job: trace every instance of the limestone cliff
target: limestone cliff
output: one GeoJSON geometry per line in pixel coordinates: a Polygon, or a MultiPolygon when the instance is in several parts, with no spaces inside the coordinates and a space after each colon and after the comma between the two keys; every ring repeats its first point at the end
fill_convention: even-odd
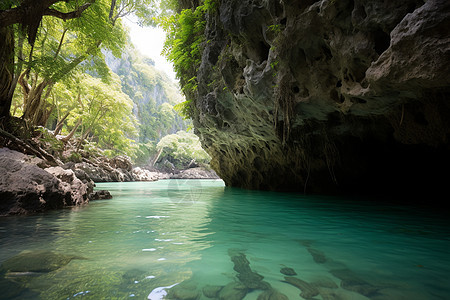
{"type": "Polygon", "coordinates": [[[205,42],[203,46],[202,59],[197,75],[199,84],[194,104],[194,119],[195,131],[212,160],[211,165],[227,185],[256,189],[292,190],[311,192],[368,192],[394,190],[431,190],[445,183],[445,177],[439,171],[447,172],[449,167],[450,79],[450,2],[446,0],[394,0],[390,1],[344,0],[301,1],[293,0],[220,0],[215,10],[206,14],[205,42]]]}

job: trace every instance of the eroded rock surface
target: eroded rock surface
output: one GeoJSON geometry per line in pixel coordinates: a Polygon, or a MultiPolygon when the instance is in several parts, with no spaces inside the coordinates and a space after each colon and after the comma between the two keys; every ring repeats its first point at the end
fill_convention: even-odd
{"type": "Polygon", "coordinates": [[[70,170],[66,170],[61,167],[51,167],[44,170],[56,177],[60,180],[60,187],[64,192],[66,194],[70,194],[71,201],[70,205],[80,205],[88,202],[89,201],[88,197],[93,191],[94,186],[93,183],[88,185],[84,183],[79,179],[75,175],[74,171],[70,170]]]}
{"type": "Polygon", "coordinates": [[[65,170],[60,167],[50,168],[45,170],[39,167],[43,161],[7,148],[0,148],[0,215],[17,214],[26,214],[44,211],[50,209],[63,208],[61,207],[84,204],[88,202],[88,195],[92,188],[77,178],[71,170],[65,170]]]}
{"type": "Polygon", "coordinates": [[[66,199],[66,194],[60,187],[60,181],[54,176],[35,165],[28,156],[5,148],[0,148],[0,215],[11,214],[22,214],[32,212],[42,211],[49,208],[58,208],[64,206],[66,199]]]}
{"type": "Polygon", "coordinates": [[[450,105],[448,100],[450,81],[450,2],[443,0],[398,0],[379,2],[363,0],[329,1],[274,1],[228,0],[219,2],[216,10],[207,14],[206,35],[201,65],[197,74],[199,84],[194,105],[194,126],[203,146],[212,158],[211,165],[227,185],[257,189],[294,190],[312,192],[378,192],[415,190],[432,191],[446,184],[441,174],[449,168],[450,105]]]}

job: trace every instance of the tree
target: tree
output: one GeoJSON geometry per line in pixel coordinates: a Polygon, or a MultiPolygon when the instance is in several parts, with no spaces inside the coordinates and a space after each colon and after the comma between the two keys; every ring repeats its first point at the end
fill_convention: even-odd
{"type": "Polygon", "coordinates": [[[17,83],[21,85],[24,98],[24,104],[23,117],[28,120],[34,125],[44,125],[51,111],[46,105],[46,100],[56,82],[69,74],[78,66],[89,58],[92,60],[84,66],[101,64],[102,56],[100,49],[100,44],[118,55],[121,47],[124,43],[125,32],[118,21],[123,16],[133,13],[139,17],[141,23],[148,24],[152,23],[150,16],[153,0],[89,0],[82,1],[76,0],[43,0],[39,1],[27,0],[8,0],[0,5],[0,69],[0,118],[9,118],[11,102],[17,83]],[[18,50],[14,59],[14,39],[16,39],[18,50]],[[24,44],[25,35],[28,39],[29,47],[24,44]],[[38,35],[41,38],[36,46],[38,35]],[[26,51],[28,60],[23,56],[26,51]],[[25,63],[25,69],[22,73],[22,68],[25,63]]]}
{"type": "Polygon", "coordinates": [[[71,91],[71,94],[77,93],[77,98],[73,97],[71,101],[63,102],[59,103],[58,111],[65,111],[64,117],[67,113],[66,122],[70,128],[78,130],[81,140],[94,140],[103,148],[125,151],[129,148],[132,141],[131,138],[137,134],[137,122],[132,114],[133,102],[129,97],[121,91],[121,86],[119,77],[112,73],[111,80],[107,83],[103,82],[100,78],[96,78],[87,74],[77,73],[77,83],[75,91],[71,91]]]}
{"type": "Polygon", "coordinates": [[[182,131],[180,131],[175,134],[168,135],[162,138],[156,147],[160,154],[159,159],[166,159],[172,163],[178,168],[184,168],[190,164],[193,161],[200,163],[209,163],[210,159],[209,155],[202,149],[199,139],[195,134],[182,131]]]}
{"type": "Polygon", "coordinates": [[[43,0],[39,1],[27,0],[7,0],[0,3],[0,102],[0,119],[9,118],[12,99],[15,88],[20,75],[22,62],[20,56],[17,62],[14,58],[14,37],[16,31],[21,31],[19,42],[19,46],[23,41],[25,33],[28,37],[28,42],[32,47],[35,43],[38,30],[42,19],[45,15],[55,17],[63,20],[67,20],[80,17],[85,10],[90,7],[95,0],[86,2],[70,11],[63,12],[52,7],[56,3],[65,1],[57,0],[43,0]]]}

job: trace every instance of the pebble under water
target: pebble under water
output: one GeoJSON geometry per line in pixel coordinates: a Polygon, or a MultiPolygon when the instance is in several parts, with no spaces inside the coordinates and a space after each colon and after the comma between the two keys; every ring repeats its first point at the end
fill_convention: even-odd
{"type": "Polygon", "coordinates": [[[67,209],[31,216],[16,216],[0,218],[0,299],[256,299],[260,300],[299,299],[450,299],[450,240],[448,215],[420,207],[380,203],[374,199],[315,196],[298,194],[252,191],[224,187],[222,180],[162,180],[155,182],[110,183],[97,184],[97,188],[110,190],[114,199],[92,202],[86,206],[67,209]]]}

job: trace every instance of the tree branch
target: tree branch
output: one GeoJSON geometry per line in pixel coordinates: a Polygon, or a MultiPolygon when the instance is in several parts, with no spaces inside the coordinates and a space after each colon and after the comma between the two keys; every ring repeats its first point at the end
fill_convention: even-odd
{"type": "Polygon", "coordinates": [[[66,20],[72,19],[80,17],[83,12],[95,1],[90,2],[86,3],[85,4],[81,6],[76,10],[71,12],[65,13],[56,10],[48,7],[44,13],[44,15],[48,16],[52,16],[56,17],[65,21],[66,20]]]}
{"type": "Polygon", "coordinates": [[[96,0],[91,0],[81,6],[76,10],[71,12],[65,13],[56,10],[49,7],[54,4],[63,0],[45,0],[41,2],[37,3],[33,2],[35,0],[30,0],[28,1],[24,1],[20,6],[9,9],[4,10],[0,10],[0,28],[8,26],[19,23],[24,23],[24,20],[27,20],[29,15],[39,13],[40,10],[42,14],[41,16],[45,15],[52,16],[65,20],[76,18],[81,16],[82,12],[88,8],[96,0]]]}
{"type": "Polygon", "coordinates": [[[63,31],[58,47],[54,56],[55,61],[57,57],[58,57],[59,53],[61,50],[65,36],[65,35],[68,30],[68,28],[65,28],[63,31]]]}
{"type": "Polygon", "coordinates": [[[19,23],[23,23],[23,21],[27,19],[27,17],[33,13],[39,12],[39,10],[43,11],[47,8],[56,3],[63,0],[46,0],[35,3],[31,0],[27,0],[22,2],[20,6],[4,10],[0,10],[0,28],[9,26],[15,24],[19,23]]]}

